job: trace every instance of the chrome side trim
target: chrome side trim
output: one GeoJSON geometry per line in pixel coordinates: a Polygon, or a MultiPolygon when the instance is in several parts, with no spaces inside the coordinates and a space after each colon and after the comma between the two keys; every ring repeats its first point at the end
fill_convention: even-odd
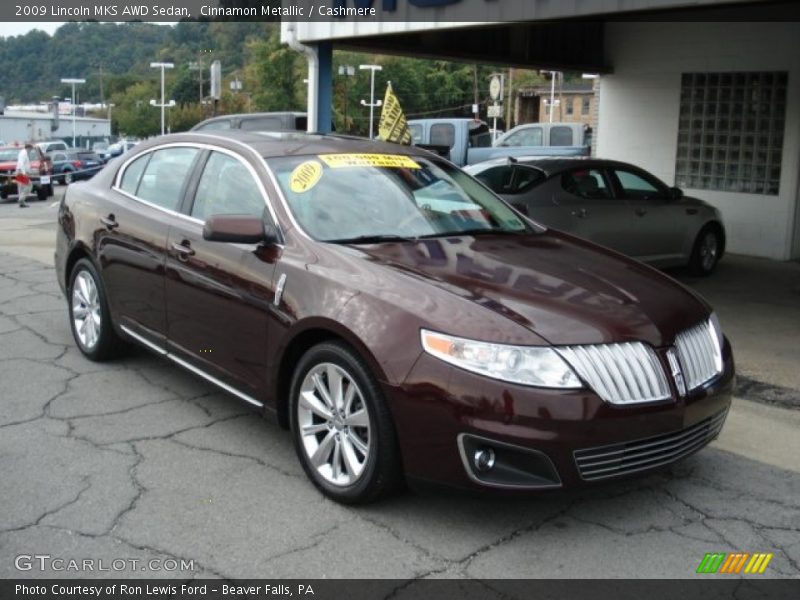
{"type": "Polygon", "coordinates": [[[167,351],[154,343],[148,340],[142,336],[132,331],[131,329],[124,325],[120,325],[120,329],[121,329],[128,335],[143,345],[162,356],[167,356],[167,351]]]}
{"type": "Polygon", "coordinates": [[[218,379],[185,361],[155,344],[138,334],[132,331],[124,325],[120,325],[120,328],[128,335],[138,342],[160,355],[169,359],[188,370],[202,377],[211,383],[246,402],[259,408],[263,408],[263,403],[223,382],[218,379]]]}
{"type": "Polygon", "coordinates": [[[285,273],[282,273],[280,276],[276,287],[274,300],[273,302],[274,306],[279,307],[281,302],[282,295],[284,290],[287,277],[285,273]]]}

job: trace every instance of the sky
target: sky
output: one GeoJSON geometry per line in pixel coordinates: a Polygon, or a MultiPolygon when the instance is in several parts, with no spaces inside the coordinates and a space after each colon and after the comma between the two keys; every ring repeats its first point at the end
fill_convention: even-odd
{"type": "Polygon", "coordinates": [[[39,29],[51,34],[60,26],[64,23],[62,22],[45,22],[0,22],[0,36],[7,37],[15,35],[23,35],[33,29],[39,29]]]}

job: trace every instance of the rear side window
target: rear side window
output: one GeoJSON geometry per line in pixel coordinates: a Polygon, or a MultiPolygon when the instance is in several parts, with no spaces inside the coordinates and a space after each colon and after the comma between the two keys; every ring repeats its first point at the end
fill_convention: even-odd
{"type": "Polygon", "coordinates": [[[155,205],[171,210],[177,210],[182,198],[183,187],[194,160],[197,156],[198,150],[194,148],[167,148],[153,153],[142,175],[136,196],[155,205]]]}
{"type": "Polygon", "coordinates": [[[578,197],[589,199],[607,199],[612,197],[608,183],[605,176],[601,170],[584,168],[564,174],[561,179],[562,188],[567,192],[578,197]]]}
{"type": "Polygon", "coordinates": [[[415,144],[419,144],[423,142],[423,129],[421,125],[417,124],[411,124],[408,126],[411,134],[413,143],[415,144]]]}
{"type": "Polygon", "coordinates": [[[204,220],[213,215],[224,214],[245,214],[255,216],[262,216],[266,207],[265,201],[251,173],[239,160],[220,152],[212,152],[205,166],[197,188],[191,214],[195,218],[204,220]]]}
{"type": "Polygon", "coordinates": [[[120,184],[120,189],[132,195],[136,195],[137,189],[143,172],[152,154],[145,154],[130,163],[123,174],[120,184]]]}
{"type": "Polygon", "coordinates": [[[550,133],[550,146],[573,146],[573,133],[572,128],[564,126],[556,126],[551,128],[550,133]]]}
{"type": "Polygon", "coordinates": [[[453,125],[448,123],[436,124],[431,126],[430,131],[430,143],[434,145],[448,146],[446,147],[451,148],[455,145],[455,129],[453,125]]]}

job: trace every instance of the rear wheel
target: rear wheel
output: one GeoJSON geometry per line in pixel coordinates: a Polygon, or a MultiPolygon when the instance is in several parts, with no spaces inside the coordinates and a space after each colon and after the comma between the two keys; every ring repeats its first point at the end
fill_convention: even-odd
{"type": "Polygon", "coordinates": [[[42,201],[46,200],[48,196],[47,191],[48,191],[46,186],[39,186],[36,190],[36,195],[38,200],[42,201]]]}
{"type": "Polygon", "coordinates": [[[371,502],[395,490],[401,479],[399,455],[392,421],[380,388],[365,362],[348,346],[340,342],[326,342],[313,347],[301,359],[294,373],[290,395],[290,413],[292,433],[297,454],[307,475],[321,492],[337,502],[352,504],[371,502]]]}
{"type": "Polygon", "coordinates": [[[117,355],[123,344],[114,330],[101,277],[92,263],[84,257],[75,264],[70,277],[68,304],[71,329],[76,343],[83,354],[93,361],[103,361],[117,355]]]}
{"type": "Polygon", "coordinates": [[[689,264],[690,271],[695,275],[706,276],[712,273],[716,266],[722,253],[723,245],[721,233],[718,228],[712,225],[704,227],[700,232],[697,237],[694,244],[689,264]]]}
{"type": "Polygon", "coordinates": [[[72,183],[74,179],[73,175],[71,172],[67,171],[64,175],[63,180],[66,185],[68,185],[72,183]]]}

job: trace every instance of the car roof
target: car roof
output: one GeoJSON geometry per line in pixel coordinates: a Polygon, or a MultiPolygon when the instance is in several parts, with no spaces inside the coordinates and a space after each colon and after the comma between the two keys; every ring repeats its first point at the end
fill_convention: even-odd
{"type": "Polygon", "coordinates": [[[229,141],[250,146],[263,157],[268,158],[297,155],[333,154],[338,153],[378,153],[408,155],[431,155],[428,151],[415,147],[380,141],[372,141],[366,138],[336,134],[312,134],[301,132],[264,132],[240,130],[232,130],[196,131],[153,138],[153,145],[170,142],[189,141],[213,143],[229,141]]]}
{"type": "MultiPolygon", "coordinates": [[[[512,159],[514,163],[537,168],[545,173],[548,177],[552,175],[560,173],[576,168],[604,168],[613,167],[617,168],[638,169],[635,165],[618,161],[593,157],[552,157],[523,156],[512,159]]],[[[508,164],[509,158],[499,158],[482,163],[487,168],[504,164],[508,164]]]]}

